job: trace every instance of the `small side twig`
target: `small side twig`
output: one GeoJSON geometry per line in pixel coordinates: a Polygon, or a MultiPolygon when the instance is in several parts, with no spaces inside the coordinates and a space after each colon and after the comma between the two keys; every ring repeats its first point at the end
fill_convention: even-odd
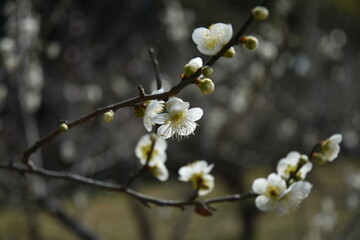
{"type": "Polygon", "coordinates": [[[142,85],[139,85],[138,88],[139,93],[139,97],[141,98],[145,96],[145,91],[142,85]]]}
{"type": "Polygon", "coordinates": [[[160,74],[159,66],[159,62],[157,58],[156,59],[155,50],[154,51],[153,47],[149,47],[149,49],[148,49],[153,65],[153,69],[154,67],[156,82],[158,91],[160,88],[161,90],[162,84],[162,82],[160,74]]]}

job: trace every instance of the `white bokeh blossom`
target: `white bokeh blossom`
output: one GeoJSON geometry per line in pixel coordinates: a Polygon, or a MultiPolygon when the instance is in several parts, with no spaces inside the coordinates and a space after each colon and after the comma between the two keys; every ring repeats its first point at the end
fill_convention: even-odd
{"type": "MultiPolygon", "coordinates": [[[[153,120],[157,115],[163,111],[165,102],[162,100],[151,100],[146,104],[148,104],[145,111],[143,118],[143,123],[146,130],[150,132],[152,130],[152,126],[156,124],[153,121],[153,120]]],[[[164,92],[163,89],[161,89],[159,90],[155,91],[151,94],[158,94],[164,92]]]]}
{"type": "Polygon", "coordinates": [[[256,207],[262,211],[266,211],[275,210],[278,215],[282,215],[287,214],[293,211],[298,207],[302,200],[308,196],[310,192],[312,186],[310,183],[302,181],[297,182],[287,187],[284,179],[280,176],[272,172],[267,179],[263,178],[256,179],[253,183],[252,188],[253,192],[259,194],[255,201],[256,207]]]}
{"type": "Polygon", "coordinates": [[[295,176],[295,180],[303,180],[305,179],[308,172],[311,171],[313,164],[309,161],[307,156],[295,151],[293,151],[288,153],[286,157],[281,159],[280,160],[277,165],[277,174],[281,176],[283,179],[287,180],[293,172],[295,172],[300,164],[302,165],[300,169],[297,172],[295,176]]]}
{"type": "Polygon", "coordinates": [[[153,120],[153,122],[161,125],[158,129],[157,134],[162,138],[166,139],[171,137],[174,135],[179,140],[183,136],[187,136],[191,134],[195,131],[197,124],[194,122],[201,118],[203,114],[203,110],[200,108],[193,108],[189,109],[189,103],[182,100],[176,97],[174,97],[167,101],[165,105],[168,113],[161,113],[156,116],[153,120]]]}
{"type": "Polygon", "coordinates": [[[150,169],[151,174],[159,180],[162,181],[166,181],[168,179],[169,175],[168,169],[166,167],[164,163],[157,160],[156,162],[155,160],[153,166],[149,166],[149,171],[150,169]]]}
{"type": "Polygon", "coordinates": [[[209,25],[209,29],[202,27],[195,29],[192,35],[192,38],[195,44],[197,44],[197,48],[202,54],[209,55],[214,55],[218,53],[225,44],[229,42],[232,36],[233,32],[231,24],[217,23],[210,26],[209,25]]]}
{"type": "Polygon", "coordinates": [[[144,134],[140,139],[137,144],[135,148],[135,153],[137,157],[140,161],[140,164],[144,166],[146,163],[152,175],[159,179],[160,181],[164,181],[168,179],[169,174],[165,164],[167,157],[166,153],[167,145],[166,140],[159,138],[154,134],[153,135],[149,134],[144,134]],[[154,145],[152,150],[153,141],[155,141],[154,145]],[[149,157],[150,152],[151,152],[151,156],[149,157]]]}
{"type": "Polygon", "coordinates": [[[179,180],[185,182],[192,181],[194,189],[197,189],[200,196],[204,196],[212,191],[215,185],[213,176],[209,174],[212,169],[215,166],[212,164],[208,165],[208,163],[204,160],[199,160],[182,167],[179,170],[179,176],[180,174],[179,180]]]}

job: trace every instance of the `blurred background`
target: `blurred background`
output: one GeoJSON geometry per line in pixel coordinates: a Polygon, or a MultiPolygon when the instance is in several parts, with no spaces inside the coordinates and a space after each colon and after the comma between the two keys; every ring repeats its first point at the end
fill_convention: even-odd
{"type": "MultiPolygon", "coordinates": [[[[179,167],[199,158],[215,164],[214,173],[216,180],[215,191],[205,197],[214,197],[226,194],[248,192],[254,179],[265,176],[274,171],[278,160],[295,150],[305,154],[310,152],[315,143],[336,133],[342,133],[344,138],[340,158],[328,165],[316,168],[310,173],[309,180],[314,186],[312,192],[297,212],[280,218],[273,213],[261,213],[254,206],[253,200],[236,203],[218,204],[214,216],[206,218],[194,214],[193,209],[147,208],[123,195],[58,180],[29,176],[25,179],[15,173],[1,170],[0,179],[0,239],[139,239],[143,240],[164,239],[180,240],[211,239],[356,239],[360,231],[360,170],[359,157],[360,105],[358,77],[360,73],[360,2],[356,0],[278,0],[269,2],[270,17],[266,22],[253,24],[246,32],[259,38],[259,48],[255,51],[249,51],[240,46],[236,47],[236,57],[232,59],[220,59],[214,67],[213,80],[216,86],[214,94],[203,96],[195,86],[189,86],[178,95],[194,107],[200,107],[205,111],[194,136],[180,141],[168,140],[168,160],[166,164],[170,172],[170,179],[163,184],[148,174],[136,182],[134,189],[160,198],[183,199],[191,193],[191,185],[177,181],[179,167]]],[[[155,87],[154,72],[148,50],[150,46],[154,47],[160,63],[161,76],[167,89],[179,82],[183,67],[190,59],[201,56],[191,38],[192,30],[218,22],[231,23],[235,31],[241,27],[249,12],[260,1],[212,0],[131,0],[127,1],[65,0],[56,1],[38,0],[0,0],[0,142],[1,162],[18,161],[23,151],[38,139],[58,127],[60,120],[73,120],[97,108],[136,96],[139,83],[150,93],[155,87]]],[[[47,169],[67,171],[98,179],[123,183],[140,167],[133,151],[138,140],[146,131],[141,120],[135,117],[131,108],[117,110],[113,124],[105,124],[99,117],[58,137],[32,156],[33,161],[47,169]]]]}

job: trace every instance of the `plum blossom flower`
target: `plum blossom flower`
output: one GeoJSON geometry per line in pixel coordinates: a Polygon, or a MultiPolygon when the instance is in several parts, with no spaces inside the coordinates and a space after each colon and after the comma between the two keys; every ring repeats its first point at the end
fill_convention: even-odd
{"type": "Polygon", "coordinates": [[[302,200],[306,198],[309,194],[312,186],[310,183],[302,181],[297,182],[287,187],[284,179],[280,176],[272,172],[267,179],[263,178],[256,179],[253,183],[252,188],[255,193],[259,194],[255,201],[256,207],[262,211],[266,211],[275,210],[278,215],[282,215],[287,214],[293,211],[298,207],[302,200]]]}
{"type": "Polygon", "coordinates": [[[297,168],[301,165],[301,167],[294,177],[295,177],[295,180],[304,180],[308,172],[311,171],[313,163],[309,162],[307,155],[302,155],[295,151],[291,151],[293,152],[288,153],[286,157],[281,159],[280,160],[277,165],[277,174],[281,176],[283,179],[287,180],[293,172],[295,172],[297,168]]]}
{"type": "MultiPolygon", "coordinates": [[[[149,133],[152,129],[152,126],[156,124],[153,121],[154,117],[163,111],[165,102],[162,100],[151,100],[146,104],[148,104],[145,111],[143,118],[143,122],[144,126],[149,133]]],[[[156,94],[161,93],[163,92],[163,88],[159,90],[155,91],[151,94],[156,94]]]]}
{"type": "Polygon", "coordinates": [[[179,176],[180,174],[179,180],[185,182],[192,181],[194,189],[197,189],[200,196],[203,196],[209,193],[213,190],[215,184],[214,183],[214,177],[208,173],[213,169],[214,165],[212,164],[208,165],[208,163],[204,160],[199,160],[182,167],[179,170],[179,176]]]}
{"type": "Polygon", "coordinates": [[[182,100],[176,97],[174,97],[167,101],[165,105],[168,113],[162,113],[157,115],[153,120],[153,122],[158,124],[162,124],[158,129],[157,134],[162,138],[166,139],[171,137],[174,135],[179,140],[183,136],[187,136],[193,133],[196,128],[197,124],[194,122],[201,118],[203,114],[203,110],[200,108],[193,108],[189,109],[189,103],[182,100]]]}
{"type": "Polygon", "coordinates": [[[229,42],[232,36],[233,32],[231,24],[217,23],[210,26],[209,25],[209,29],[202,27],[195,29],[192,35],[192,38],[195,44],[197,44],[197,49],[202,53],[206,55],[214,55],[218,53],[225,44],[229,42]]]}
{"type": "Polygon", "coordinates": [[[168,179],[169,174],[164,163],[167,159],[166,151],[167,147],[167,144],[165,140],[157,137],[155,134],[146,134],[141,137],[137,144],[135,149],[135,153],[139,160],[141,165],[147,165],[149,169],[153,176],[157,177],[160,181],[164,181],[168,179]],[[152,146],[154,141],[155,141],[153,148],[152,146]],[[149,157],[150,152],[151,152],[151,156],[149,157]]]}
{"type": "Polygon", "coordinates": [[[322,142],[322,151],[324,156],[327,161],[331,162],[335,159],[336,159],[339,153],[340,149],[339,143],[340,144],[342,140],[342,135],[340,134],[334,134],[329,138],[322,142]]]}
{"type": "Polygon", "coordinates": [[[313,155],[315,161],[319,164],[325,164],[326,162],[330,162],[334,161],[337,157],[340,151],[340,144],[342,140],[342,135],[340,134],[335,134],[333,135],[327,139],[321,142],[321,151],[319,152],[315,152],[313,155]]]}
{"type": "Polygon", "coordinates": [[[312,186],[313,185],[308,182],[304,181],[298,181],[289,186],[280,198],[277,205],[275,211],[276,209],[277,214],[281,216],[292,212],[296,210],[299,206],[302,201],[308,196],[311,190],[312,186]]]}

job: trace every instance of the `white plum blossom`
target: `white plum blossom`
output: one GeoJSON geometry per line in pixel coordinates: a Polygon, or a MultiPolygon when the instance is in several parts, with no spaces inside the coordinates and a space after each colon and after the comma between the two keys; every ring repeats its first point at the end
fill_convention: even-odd
{"type": "Polygon", "coordinates": [[[342,139],[342,135],[340,134],[334,134],[329,138],[322,142],[322,152],[326,160],[330,162],[337,158],[338,154],[339,154],[340,148],[339,144],[341,143],[342,139]]]}
{"type": "Polygon", "coordinates": [[[284,179],[280,176],[272,172],[267,179],[263,178],[256,179],[253,183],[252,187],[252,191],[260,195],[256,197],[255,203],[258,209],[262,211],[266,211],[275,210],[278,215],[283,215],[289,213],[293,211],[298,207],[302,200],[308,196],[310,192],[312,185],[307,182],[301,181],[294,183],[288,187],[287,187],[284,179]]]}
{"type": "Polygon", "coordinates": [[[231,24],[217,23],[210,26],[209,25],[209,29],[202,27],[195,29],[192,35],[192,38],[195,44],[197,44],[197,49],[202,53],[206,55],[214,55],[218,53],[225,44],[229,42],[232,36],[233,32],[231,24]]]}
{"type": "Polygon", "coordinates": [[[275,208],[279,199],[283,194],[287,188],[285,180],[281,178],[282,177],[274,173],[273,173],[269,175],[267,179],[263,178],[256,179],[253,183],[252,188],[253,192],[254,192],[260,195],[256,198],[255,203],[257,207],[258,208],[263,211],[267,211],[271,210],[275,208]]]}
{"type": "Polygon", "coordinates": [[[185,182],[192,181],[194,189],[197,189],[200,196],[203,196],[209,193],[213,190],[215,184],[214,182],[214,178],[213,176],[209,174],[212,169],[215,166],[212,164],[208,165],[208,163],[204,160],[199,160],[182,167],[179,170],[179,176],[180,174],[179,180],[185,182]]]}
{"type": "Polygon", "coordinates": [[[306,155],[302,155],[298,152],[294,151],[288,153],[286,157],[281,159],[280,160],[277,165],[277,174],[279,175],[286,180],[289,178],[292,172],[295,172],[299,165],[299,164],[303,165],[301,167],[294,177],[295,177],[295,180],[303,180],[305,179],[308,172],[311,171],[313,164],[309,161],[307,156],[306,155]]]}
{"type": "MultiPolygon", "coordinates": [[[[146,108],[143,118],[143,123],[146,130],[150,132],[152,130],[152,126],[156,124],[153,121],[153,120],[157,115],[163,111],[165,102],[162,100],[150,100],[146,108]]],[[[161,89],[159,90],[155,91],[151,94],[158,94],[163,92],[163,89],[161,89]]]]}
{"type": "Polygon", "coordinates": [[[277,205],[275,211],[276,209],[277,214],[281,216],[292,212],[296,210],[299,206],[302,201],[308,196],[311,190],[312,186],[313,185],[308,182],[304,181],[298,181],[289,186],[287,189],[280,198],[277,205]]]}
{"type": "Polygon", "coordinates": [[[167,147],[167,144],[165,140],[157,137],[155,134],[151,135],[147,134],[141,137],[137,144],[135,149],[135,153],[139,160],[141,165],[145,165],[146,163],[151,173],[161,181],[167,180],[169,174],[164,163],[167,159],[166,151],[167,147]],[[153,148],[152,147],[154,140],[155,142],[153,148]],[[150,151],[151,153],[150,159],[149,157],[150,151]]]}
{"type": "Polygon", "coordinates": [[[162,124],[158,129],[157,134],[162,138],[166,139],[171,137],[174,135],[179,140],[183,136],[187,136],[193,133],[196,128],[197,124],[194,122],[201,118],[203,114],[203,110],[200,108],[193,108],[189,109],[189,103],[182,100],[176,97],[174,97],[167,101],[165,105],[168,113],[162,113],[157,115],[153,120],[153,122],[158,124],[162,124]]]}
{"type": "Polygon", "coordinates": [[[321,142],[321,150],[322,151],[313,153],[312,157],[313,157],[315,162],[319,164],[325,164],[326,162],[330,162],[334,161],[337,157],[340,151],[340,144],[342,140],[342,135],[340,134],[335,134],[333,135],[327,139],[321,142]]]}

